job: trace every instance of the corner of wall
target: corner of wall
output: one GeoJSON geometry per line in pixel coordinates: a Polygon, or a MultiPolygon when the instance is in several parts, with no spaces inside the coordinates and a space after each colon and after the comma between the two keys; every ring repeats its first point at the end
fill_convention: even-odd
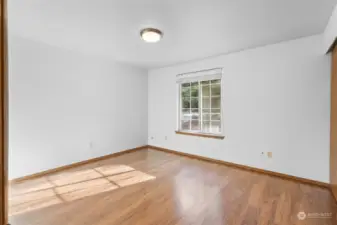
{"type": "Polygon", "coordinates": [[[328,23],[325,29],[324,34],[324,53],[328,52],[330,48],[334,42],[337,37],[337,5],[336,5],[331,15],[328,23]]]}
{"type": "Polygon", "coordinates": [[[151,144],[149,142],[149,135],[150,137],[149,130],[149,124],[150,120],[149,116],[150,118],[149,111],[150,113],[149,104],[149,89],[150,85],[149,83],[150,69],[147,69],[146,73],[147,83],[147,124],[146,128],[147,130],[146,135],[147,133],[146,138],[146,145],[147,145],[151,144]]]}

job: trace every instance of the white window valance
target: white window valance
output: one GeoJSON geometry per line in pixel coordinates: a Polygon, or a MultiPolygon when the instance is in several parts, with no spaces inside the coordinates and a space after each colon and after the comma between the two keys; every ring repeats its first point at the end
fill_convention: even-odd
{"type": "Polygon", "coordinates": [[[212,68],[214,69],[209,69],[192,72],[185,73],[181,74],[178,74],[176,77],[176,82],[179,83],[195,82],[197,81],[212,80],[221,79],[222,77],[222,68],[212,68]]]}

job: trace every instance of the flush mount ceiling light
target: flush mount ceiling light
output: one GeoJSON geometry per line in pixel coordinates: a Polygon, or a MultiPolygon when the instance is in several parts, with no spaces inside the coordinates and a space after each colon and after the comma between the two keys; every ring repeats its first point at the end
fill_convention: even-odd
{"type": "Polygon", "coordinates": [[[160,30],[153,28],[146,28],[142,30],[141,29],[140,35],[142,39],[146,42],[151,43],[155,43],[161,40],[163,34],[160,30]]]}

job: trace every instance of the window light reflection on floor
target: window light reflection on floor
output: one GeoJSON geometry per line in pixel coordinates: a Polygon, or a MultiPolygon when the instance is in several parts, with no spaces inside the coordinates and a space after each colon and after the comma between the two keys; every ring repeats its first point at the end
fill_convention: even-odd
{"type": "Polygon", "coordinates": [[[9,215],[15,215],[31,211],[66,202],[69,202],[120,188],[135,184],[144,182],[155,179],[156,177],[150,175],[139,171],[129,166],[123,165],[104,165],[94,168],[89,168],[75,169],[70,171],[28,181],[18,184],[12,185],[9,198],[9,215]]]}

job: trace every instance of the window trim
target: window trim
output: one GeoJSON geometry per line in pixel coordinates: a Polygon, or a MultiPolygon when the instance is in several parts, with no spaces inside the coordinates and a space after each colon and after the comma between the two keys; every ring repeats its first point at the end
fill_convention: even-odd
{"type": "MultiPolygon", "coordinates": [[[[177,86],[178,94],[178,113],[177,126],[177,130],[174,132],[177,134],[187,135],[203,137],[210,138],[220,139],[224,139],[225,137],[224,133],[223,108],[223,94],[222,79],[224,78],[220,78],[220,99],[221,103],[220,110],[220,116],[221,132],[217,133],[206,132],[199,131],[194,131],[182,130],[181,127],[181,122],[182,104],[181,90],[183,88],[181,87],[183,83],[177,83],[178,87],[177,86]]],[[[199,102],[199,116],[202,117],[201,113],[200,113],[202,109],[202,90],[201,85],[199,80],[199,97],[198,95],[199,101],[201,98],[201,102],[199,102]]],[[[200,120],[202,124],[202,118],[198,119],[200,120]]],[[[183,82],[186,83],[188,82],[183,82]]],[[[211,100],[210,103],[211,105],[211,100]]]]}
{"type": "Polygon", "coordinates": [[[219,139],[223,139],[226,137],[222,135],[218,135],[210,133],[199,132],[185,131],[180,131],[178,130],[174,132],[177,134],[193,136],[195,136],[209,138],[219,139]]]}

